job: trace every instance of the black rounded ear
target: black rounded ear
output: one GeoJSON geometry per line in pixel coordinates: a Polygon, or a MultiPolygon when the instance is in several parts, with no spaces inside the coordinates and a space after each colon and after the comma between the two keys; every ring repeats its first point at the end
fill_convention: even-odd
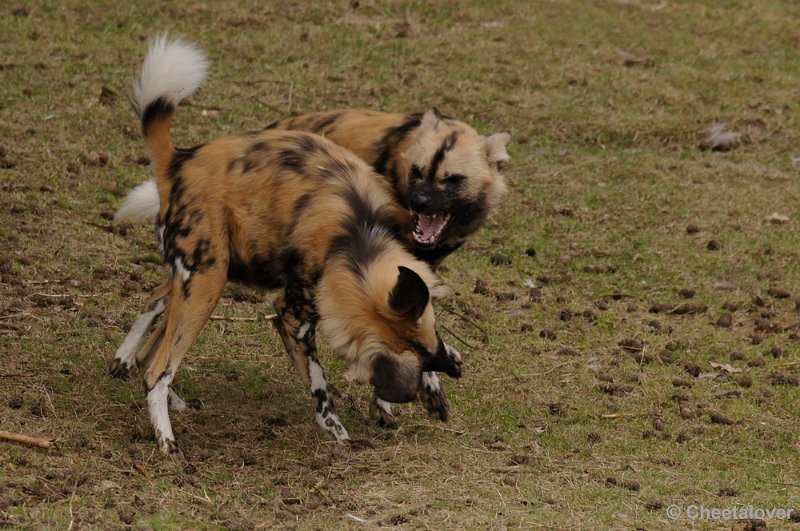
{"type": "Polygon", "coordinates": [[[428,287],[419,275],[409,268],[402,266],[398,266],[399,273],[397,283],[389,295],[389,305],[395,312],[412,320],[416,321],[424,312],[430,299],[430,295],[428,287]]]}

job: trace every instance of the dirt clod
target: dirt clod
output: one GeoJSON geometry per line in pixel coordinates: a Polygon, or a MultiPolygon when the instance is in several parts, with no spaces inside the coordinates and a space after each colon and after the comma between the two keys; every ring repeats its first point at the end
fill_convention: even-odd
{"type": "Polygon", "coordinates": [[[525,252],[526,256],[531,257],[536,257],[537,253],[535,248],[531,247],[530,247],[525,250],[525,252]]]}
{"type": "Polygon", "coordinates": [[[555,340],[556,338],[556,334],[553,330],[547,329],[542,329],[539,334],[541,338],[547,339],[550,340],[555,340]]]}
{"type": "Polygon", "coordinates": [[[479,277],[476,280],[475,286],[473,292],[477,294],[486,296],[491,295],[491,291],[489,287],[487,282],[483,279],[479,277]]]}
{"type": "Polygon", "coordinates": [[[732,324],[732,315],[729,313],[721,314],[717,320],[717,326],[721,328],[730,328],[732,324]]]}
{"type": "Polygon", "coordinates": [[[614,396],[623,396],[629,393],[633,390],[633,386],[626,384],[608,383],[600,386],[600,389],[605,393],[614,396]]]}
{"type": "Polygon", "coordinates": [[[770,287],[767,293],[772,297],[779,299],[785,299],[791,297],[791,293],[787,290],[782,288],[776,287],[770,287]]]}
{"type": "Polygon", "coordinates": [[[715,424],[728,425],[733,425],[737,423],[729,418],[719,413],[714,412],[710,414],[710,419],[711,423],[715,424]]]}
{"type": "Polygon", "coordinates": [[[721,488],[718,492],[718,496],[731,497],[736,496],[740,493],[735,489],[730,487],[724,487],[726,488],[721,488]]]}
{"type": "Polygon", "coordinates": [[[119,518],[122,523],[129,526],[133,524],[135,519],[136,513],[134,510],[129,507],[117,507],[117,513],[119,518]]]}
{"type": "Polygon", "coordinates": [[[712,251],[716,251],[722,249],[722,243],[718,240],[709,240],[706,245],[706,249],[712,251]]]}
{"type": "Polygon", "coordinates": [[[760,367],[764,366],[765,363],[763,359],[759,358],[756,358],[751,360],[747,362],[748,367],[760,367]]]}
{"type": "Polygon", "coordinates": [[[664,508],[664,503],[658,500],[650,500],[652,501],[649,501],[645,504],[645,508],[650,511],[658,511],[664,508]]]}
{"type": "Polygon", "coordinates": [[[800,385],[800,379],[796,376],[791,374],[774,371],[767,377],[767,381],[774,386],[796,386],[800,385]]]}
{"type": "Polygon", "coordinates": [[[691,223],[687,225],[686,230],[687,234],[695,234],[700,232],[701,230],[700,226],[694,223],[691,223]]]}
{"type": "Polygon", "coordinates": [[[618,344],[622,349],[628,352],[641,352],[644,348],[644,343],[641,339],[635,338],[627,339],[621,340],[618,344]]]}
{"type": "Polygon", "coordinates": [[[684,288],[678,291],[679,295],[684,298],[693,298],[696,294],[695,290],[687,288],[684,288]]]}
{"type": "Polygon", "coordinates": [[[590,432],[587,437],[588,440],[593,443],[597,443],[602,442],[603,438],[602,434],[601,434],[597,432],[590,432]]]}
{"type": "Polygon", "coordinates": [[[699,364],[692,362],[686,362],[684,365],[684,370],[689,374],[695,377],[699,377],[702,371],[702,370],[699,364]]]}
{"type": "Polygon", "coordinates": [[[508,265],[512,264],[511,258],[505,255],[499,253],[495,253],[490,256],[490,263],[495,266],[508,265]]]}
{"type": "Polygon", "coordinates": [[[20,395],[16,395],[9,399],[8,403],[8,407],[12,409],[21,409],[23,405],[24,401],[24,397],[20,395]]]}

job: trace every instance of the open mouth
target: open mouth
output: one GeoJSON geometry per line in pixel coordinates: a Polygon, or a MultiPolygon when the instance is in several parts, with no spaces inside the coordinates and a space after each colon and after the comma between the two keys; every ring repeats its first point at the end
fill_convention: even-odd
{"type": "Polygon", "coordinates": [[[451,217],[449,213],[421,214],[413,213],[414,221],[414,227],[413,236],[415,241],[421,245],[430,246],[435,245],[447,225],[451,217]]]}

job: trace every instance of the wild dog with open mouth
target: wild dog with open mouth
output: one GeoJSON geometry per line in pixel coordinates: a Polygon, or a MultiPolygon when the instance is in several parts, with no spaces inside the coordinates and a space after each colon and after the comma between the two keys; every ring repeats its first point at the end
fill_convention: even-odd
{"type": "MultiPolygon", "coordinates": [[[[461,373],[461,356],[437,334],[431,299],[442,287],[428,265],[411,255],[396,235],[404,219],[388,191],[357,156],[321,137],[303,132],[271,130],[221,139],[187,149],[175,148],[170,132],[177,104],[201,86],[208,70],[205,55],[192,45],[163,36],[152,41],[135,89],[137,109],[154,168],[160,203],[157,226],[169,281],[153,291],[151,314],[166,313],[144,346],[139,347],[151,322],[136,321],[143,330],[128,347],[143,370],[148,406],[159,448],[166,453],[179,453],[167,410],[191,408],[170,387],[179,365],[215,308],[228,279],[285,289],[275,302],[276,326],[289,355],[316,400],[316,422],[336,441],[351,441],[334,408],[332,394],[316,355],[315,330],[319,323],[334,352],[346,360],[353,378],[374,385],[374,408],[391,421],[389,402],[412,401],[420,388],[433,385],[423,372],[443,371],[457,378],[461,373]]],[[[112,373],[128,360],[113,359],[112,373]]],[[[439,389],[426,390],[436,399],[439,389]]]]}
{"type": "MultiPolygon", "coordinates": [[[[321,135],[350,150],[373,167],[393,189],[397,201],[406,208],[410,218],[408,240],[414,255],[436,268],[445,257],[457,249],[484,224],[488,215],[507,189],[501,172],[510,158],[506,150],[511,133],[501,132],[485,137],[463,122],[441,115],[436,109],[416,114],[386,113],[366,110],[348,109],[312,113],[285,119],[270,125],[265,129],[309,131],[321,135]]],[[[159,210],[158,197],[153,181],[142,184],[131,192],[116,215],[115,220],[138,217],[154,218],[159,210]]]]}

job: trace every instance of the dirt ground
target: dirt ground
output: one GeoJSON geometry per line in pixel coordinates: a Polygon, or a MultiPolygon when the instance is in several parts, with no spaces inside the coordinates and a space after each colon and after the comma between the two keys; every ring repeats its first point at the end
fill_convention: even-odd
{"type": "Polygon", "coordinates": [[[5,3],[0,9],[0,316],[0,429],[55,441],[49,450],[0,441],[0,526],[15,528],[439,528],[797,528],[800,508],[800,259],[798,145],[800,9],[794,2],[502,1],[141,2],[128,4],[78,1],[5,3]],[[342,365],[323,351],[323,365],[341,394],[337,404],[348,430],[375,448],[357,452],[326,440],[314,424],[312,403],[268,320],[273,294],[232,284],[177,376],[180,394],[204,401],[203,411],[172,416],[187,461],[175,461],[156,452],[139,375],[127,381],[110,380],[105,367],[163,272],[152,226],[111,226],[110,219],[127,191],[152,175],[129,99],[130,81],[142,63],[147,38],[163,30],[182,35],[210,52],[211,80],[179,113],[174,133],[180,146],[263,126],[294,113],[341,107],[417,112],[435,106],[489,134],[506,128],[513,133],[508,194],[483,231],[444,264],[449,293],[436,307],[445,336],[465,357],[464,379],[443,379],[452,405],[449,424],[429,420],[418,403],[399,407],[399,429],[387,430],[368,423],[369,389],[344,380],[342,365]],[[786,509],[783,519],[756,513],[725,518],[696,518],[687,507],[786,509]]]}

